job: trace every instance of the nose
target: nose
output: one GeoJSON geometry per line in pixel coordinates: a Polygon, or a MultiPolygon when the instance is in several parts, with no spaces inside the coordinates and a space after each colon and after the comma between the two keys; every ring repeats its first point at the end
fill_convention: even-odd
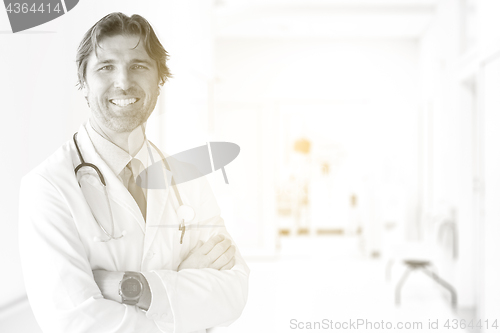
{"type": "Polygon", "coordinates": [[[114,87],[125,91],[129,89],[130,88],[132,84],[130,74],[128,70],[124,68],[117,70],[114,79],[114,87]]]}

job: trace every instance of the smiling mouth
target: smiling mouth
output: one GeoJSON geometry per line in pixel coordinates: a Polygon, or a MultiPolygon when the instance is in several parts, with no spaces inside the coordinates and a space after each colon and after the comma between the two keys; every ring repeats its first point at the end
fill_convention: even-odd
{"type": "Polygon", "coordinates": [[[123,107],[136,103],[138,100],[139,102],[139,98],[130,98],[128,99],[111,99],[109,100],[110,102],[111,103],[118,106],[123,107]]]}

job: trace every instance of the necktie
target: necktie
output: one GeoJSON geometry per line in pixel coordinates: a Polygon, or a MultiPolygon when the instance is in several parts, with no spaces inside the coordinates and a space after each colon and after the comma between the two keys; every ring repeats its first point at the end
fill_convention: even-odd
{"type": "Polygon", "coordinates": [[[135,200],[137,204],[140,209],[145,221],[146,221],[147,203],[143,190],[140,186],[138,186],[135,179],[140,174],[141,168],[142,163],[137,159],[133,158],[127,165],[126,167],[129,171],[130,175],[128,183],[128,190],[132,196],[135,200]]]}

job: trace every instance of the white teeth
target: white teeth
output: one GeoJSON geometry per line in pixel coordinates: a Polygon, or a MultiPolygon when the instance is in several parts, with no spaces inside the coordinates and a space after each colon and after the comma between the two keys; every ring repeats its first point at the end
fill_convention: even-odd
{"type": "Polygon", "coordinates": [[[138,99],[136,98],[132,98],[130,99],[113,99],[109,100],[114,104],[123,107],[133,103],[137,102],[138,99]]]}

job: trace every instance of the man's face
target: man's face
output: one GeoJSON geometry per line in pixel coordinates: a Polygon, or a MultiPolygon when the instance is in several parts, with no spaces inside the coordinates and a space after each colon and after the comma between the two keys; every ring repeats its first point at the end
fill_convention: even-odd
{"type": "Polygon", "coordinates": [[[146,121],[154,109],[159,94],[158,73],[156,62],[149,57],[138,35],[117,35],[109,37],[105,37],[100,40],[96,58],[94,51],[89,57],[87,65],[85,83],[83,91],[89,103],[93,117],[102,125],[113,131],[120,133],[131,131],[146,121]]]}

